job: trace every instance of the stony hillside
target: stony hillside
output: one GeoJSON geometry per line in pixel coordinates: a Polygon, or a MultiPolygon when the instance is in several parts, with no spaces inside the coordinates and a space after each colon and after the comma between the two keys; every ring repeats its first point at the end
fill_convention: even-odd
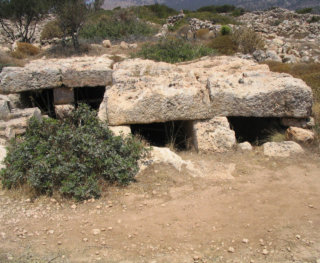
{"type": "Polygon", "coordinates": [[[249,0],[200,0],[196,1],[192,0],[176,0],[172,1],[166,0],[109,0],[105,1],[104,8],[109,9],[119,6],[126,7],[124,6],[141,5],[145,5],[149,4],[158,3],[165,4],[171,7],[178,9],[197,9],[203,6],[212,5],[218,5],[231,4],[236,6],[243,7],[249,10],[255,10],[266,9],[275,6],[291,9],[296,9],[308,7],[319,6],[319,0],[269,0],[265,1],[249,0]]]}

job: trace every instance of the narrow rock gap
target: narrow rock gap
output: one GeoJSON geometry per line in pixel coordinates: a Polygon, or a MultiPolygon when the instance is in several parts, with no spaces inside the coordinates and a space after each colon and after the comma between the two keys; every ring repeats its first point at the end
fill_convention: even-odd
{"type": "Polygon", "coordinates": [[[172,121],[168,122],[161,123],[141,124],[137,124],[131,125],[131,130],[134,135],[139,135],[145,140],[152,146],[164,147],[168,147],[173,148],[177,150],[189,150],[192,146],[192,133],[193,121],[172,121]]]}
{"type": "Polygon", "coordinates": [[[53,95],[53,90],[51,89],[46,89],[42,90],[30,91],[21,92],[20,95],[21,106],[24,108],[31,108],[38,107],[43,115],[47,115],[50,117],[55,118],[54,102],[53,95]]]}
{"type": "Polygon", "coordinates": [[[103,86],[100,86],[96,87],[88,87],[74,88],[74,92],[75,106],[77,107],[79,103],[84,103],[89,105],[92,109],[97,110],[98,110],[100,105],[102,102],[104,95],[105,91],[105,87],[103,86]]]}
{"type": "Polygon", "coordinates": [[[255,145],[261,145],[266,142],[271,140],[271,137],[277,133],[284,133],[285,129],[280,122],[280,118],[270,118],[248,117],[228,117],[229,122],[231,127],[235,132],[238,143],[247,141],[255,145]]]}

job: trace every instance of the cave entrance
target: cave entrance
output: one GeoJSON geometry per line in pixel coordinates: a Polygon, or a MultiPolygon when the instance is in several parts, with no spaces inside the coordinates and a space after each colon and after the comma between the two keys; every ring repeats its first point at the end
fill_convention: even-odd
{"type": "Polygon", "coordinates": [[[45,90],[26,91],[21,93],[20,96],[21,103],[24,108],[29,108],[38,107],[41,111],[42,114],[55,118],[55,113],[53,99],[53,90],[51,89],[43,89],[45,90]]]}
{"type": "Polygon", "coordinates": [[[169,122],[160,123],[142,124],[137,124],[131,125],[131,130],[134,135],[139,135],[148,142],[151,146],[166,147],[172,147],[178,150],[189,150],[192,146],[192,135],[193,121],[171,121],[169,122]]]}
{"type": "Polygon", "coordinates": [[[92,109],[97,110],[99,109],[101,103],[102,103],[105,91],[105,87],[103,86],[99,86],[97,87],[88,87],[74,88],[74,96],[75,106],[77,107],[79,103],[84,103],[90,106],[92,109]]]}
{"type": "Polygon", "coordinates": [[[281,126],[279,118],[269,118],[247,117],[228,117],[229,122],[231,127],[235,132],[237,140],[239,143],[247,141],[255,145],[260,145],[268,141],[272,141],[272,136],[276,136],[278,134],[284,134],[285,128],[281,126]]]}

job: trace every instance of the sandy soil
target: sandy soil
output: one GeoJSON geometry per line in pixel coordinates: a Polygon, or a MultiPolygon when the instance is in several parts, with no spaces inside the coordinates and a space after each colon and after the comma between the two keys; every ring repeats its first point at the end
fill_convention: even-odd
{"type": "Polygon", "coordinates": [[[239,153],[217,155],[197,155],[193,153],[182,153],[183,158],[191,160],[202,168],[203,175],[194,177],[185,170],[179,172],[168,166],[151,166],[137,177],[137,182],[125,188],[109,187],[101,199],[77,204],[57,198],[43,198],[32,200],[22,193],[0,191],[0,262],[148,262],[152,263],[177,262],[305,262],[316,263],[320,262],[320,155],[308,153],[303,156],[287,159],[268,159],[258,152],[245,154],[239,153]]]}

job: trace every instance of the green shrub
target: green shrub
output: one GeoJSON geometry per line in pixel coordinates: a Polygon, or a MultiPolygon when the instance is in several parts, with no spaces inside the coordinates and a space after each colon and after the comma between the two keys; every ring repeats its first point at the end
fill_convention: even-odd
{"type": "Polygon", "coordinates": [[[111,16],[107,15],[101,15],[98,19],[97,17],[93,18],[86,23],[80,32],[80,36],[85,39],[98,40],[109,39],[116,40],[126,38],[132,36],[146,36],[155,33],[155,29],[151,26],[142,21],[139,21],[134,14],[134,13],[126,9],[120,9],[111,16]]]}
{"type": "Polygon", "coordinates": [[[312,16],[312,18],[307,22],[311,23],[315,23],[320,22],[320,16],[312,16]]]}
{"type": "Polygon", "coordinates": [[[66,120],[62,121],[46,118],[41,121],[31,119],[24,137],[13,140],[8,149],[8,154],[4,161],[6,168],[1,171],[2,186],[9,189],[26,185],[37,195],[45,194],[50,195],[57,190],[62,196],[71,197],[80,200],[99,197],[101,193],[101,182],[117,183],[124,185],[133,180],[138,170],[138,162],[144,151],[142,144],[132,137],[125,138],[116,137],[97,119],[95,111],[91,111],[87,105],[81,105],[66,120]]]}
{"type": "Polygon", "coordinates": [[[143,46],[141,50],[134,55],[136,57],[140,57],[157,61],[162,61],[170,63],[174,63],[192,60],[200,57],[209,55],[214,53],[214,50],[208,47],[200,45],[193,45],[187,42],[180,39],[164,39],[155,44],[148,43],[143,46]]]}
{"type": "Polygon", "coordinates": [[[43,40],[47,40],[55,38],[61,38],[63,37],[63,33],[59,25],[58,21],[54,20],[47,23],[44,27],[41,33],[41,35],[40,39],[43,40]]]}
{"type": "Polygon", "coordinates": [[[312,12],[313,8],[305,8],[301,9],[297,9],[296,12],[296,13],[301,14],[307,14],[312,12]]]}
{"type": "Polygon", "coordinates": [[[230,35],[222,35],[213,39],[208,45],[211,48],[215,50],[217,50],[218,53],[222,55],[231,55],[235,54],[238,50],[238,47],[230,35]]]}
{"type": "Polygon", "coordinates": [[[225,25],[223,26],[222,26],[220,31],[221,35],[230,35],[232,31],[232,30],[229,26],[225,25]]]}
{"type": "Polygon", "coordinates": [[[261,36],[252,29],[250,28],[243,27],[233,31],[232,38],[233,42],[237,45],[239,50],[243,53],[246,54],[250,54],[259,49],[263,49],[265,45],[265,44],[261,36]]]}

